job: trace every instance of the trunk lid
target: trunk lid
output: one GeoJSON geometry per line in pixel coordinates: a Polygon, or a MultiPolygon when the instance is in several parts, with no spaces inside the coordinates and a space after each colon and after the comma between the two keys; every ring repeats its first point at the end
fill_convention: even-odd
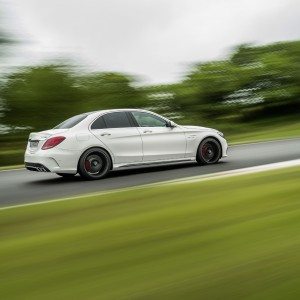
{"type": "Polygon", "coordinates": [[[68,131],[68,129],[52,129],[48,130],[40,132],[34,132],[30,133],[28,141],[28,146],[27,146],[30,152],[33,153],[40,149],[46,140],[50,137],[54,135],[60,134],[64,132],[68,131]]]}

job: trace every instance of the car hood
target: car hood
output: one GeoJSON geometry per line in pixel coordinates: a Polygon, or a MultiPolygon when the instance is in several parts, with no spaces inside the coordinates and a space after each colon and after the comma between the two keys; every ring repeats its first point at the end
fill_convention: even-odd
{"type": "Polygon", "coordinates": [[[180,126],[184,129],[191,131],[216,131],[216,130],[211,128],[198,126],[180,126]]]}

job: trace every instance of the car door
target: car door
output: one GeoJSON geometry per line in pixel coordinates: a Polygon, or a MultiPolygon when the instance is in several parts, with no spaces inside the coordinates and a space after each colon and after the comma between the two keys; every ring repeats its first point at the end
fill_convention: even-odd
{"type": "Polygon", "coordinates": [[[132,111],[131,113],[134,119],[139,126],[138,128],[141,134],[143,143],[143,161],[146,162],[166,160],[173,160],[180,159],[185,157],[186,149],[186,139],[185,135],[183,131],[180,127],[172,127],[174,128],[167,127],[167,121],[154,114],[148,113],[149,112],[132,111]]]}
{"type": "Polygon", "coordinates": [[[126,112],[111,112],[103,115],[94,121],[90,128],[91,132],[102,142],[113,155],[115,164],[128,164],[141,162],[143,157],[142,144],[141,134],[137,128],[132,121],[131,116],[126,112]]]}

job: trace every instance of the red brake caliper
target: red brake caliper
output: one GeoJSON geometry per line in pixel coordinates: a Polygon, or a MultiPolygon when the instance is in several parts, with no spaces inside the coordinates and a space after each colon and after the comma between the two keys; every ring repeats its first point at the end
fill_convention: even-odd
{"type": "Polygon", "coordinates": [[[205,144],[202,148],[202,156],[206,157],[204,156],[206,156],[207,147],[205,144]]]}
{"type": "Polygon", "coordinates": [[[91,165],[90,161],[86,160],[85,163],[85,168],[89,173],[91,170],[91,165]]]}

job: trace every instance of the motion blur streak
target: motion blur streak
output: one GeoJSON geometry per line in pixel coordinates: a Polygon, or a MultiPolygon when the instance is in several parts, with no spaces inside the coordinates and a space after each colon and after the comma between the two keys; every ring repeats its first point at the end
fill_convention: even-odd
{"type": "Polygon", "coordinates": [[[101,295],[101,299],[200,299],[298,299],[300,295],[299,266],[300,254],[299,224],[300,214],[299,193],[300,167],[222,179],[177,185],[146,188],[135,191],[129,191],[75,200],[0,211],[1,244],[0,251],[0,269],[3,274],[0,284],[1,296],[5,299],[36,299],[95,299],[101,295]]]}
{"type": "MultiPolygon", "coordinates": [[[[130,74],[112,71],[91,70],[84,65],[68,57],[44,61],[37,64],[6,68],[0,75],[0,166],[8,166],[22,163],[25,144],[29,132],[51,128],[69,117],[84,112],[112,108],[147,108],[172,119],[181,125],[188,124],[217,128],[224,132],[229,142],[243,142],[300,136],[300,87],[300,41],[280,41],[266,45],[244,44],[235,46],[228,55],[219,60],[195,61],[179,81],[170,84],[146,85],[130,74]]],[[[18,51],[18,45],[23,43],[13,37],[1,21],[0,26],[0,59],[9,65],[10,60],[18,51]]]]}
{"type": "Polygon", "coordinates": [[[90,193],[86,195],[82,195],[65,198],[56,199],[47,201],[35,202],[25,204],[13,205],[5,207],[0,207],[0,210],[4,210],[21,207],[29,206],[34,205],[39,205],[54,202],[58,202],[79,199],[84,197],[99,196],[117,192],[120,193],[131,190],[140,189],[147,187],[153,187],[157,186],[175,184],[175,185],[182,184],[197,182],[202,181],[220,179],[230,177],[262,172],[290,167],[292,166],[295,167],[300,165],[300,159],[298,160],[294,160],[281,162],[258,166],[234,170],[215,173],[206,175],[202,175],[184,178],[167,181],[163,181],[159,183],[155,183],[125,188],[105,191],[103,192],[90,193]]]}
{"type": "Polygon", "coordinates": [[[267,142],[255,144],[241,145],[230,147],[228,153],[229,156],[218,164],[206,166],[200,166],[192,164],[187,164],[143,169],[112,172],[107,178],[101,179],[101,182],[90,182],[82,181],[78,175],[72,179],[66,180],[47,173],[35,173],[28,177],[28,170],[11,171],[0,172],[0,187],[1,193],[0,202],[0,206],[5,206],[19,204],[29,203],[37,201],[50,200],[56,198],[67,197],[108,190],[130,187],[152,183],[158,183],[165,181],[201,175],[208,175],[226,171],[286,161],[300,159],[300,139],[295,139],[291,140],[267,142]]]}
{"type": "Polygon", "coordinates": [[[261,165],[272,164],[276,166],[298,164],[300,157],[300,79],[299,0],[209,0],[127,0],[63,0],[18,0],[0,1],[0,168],[22,165],[29,132],[39,132],[53,127],[69,117],[89,111],[119,108],[149,109],[181,125],[189,124],[215,128],[223,132],[229,143],[265,142],[230,147],[228,158],[213,166],[185,165],[113,172],[106,178],[97,182],[85,182],[75,175],[73,179],[56,178],[49,174],[30,174],[24,170],[0,172],[0,207],[19,206],[0,210],[0,300],[107,299],[135,299],[280,300],[300,299],[300,166],[228,177],[238,169],[251,168],[251,172],[261,170],[261,165]],[[221,172],[227,176],[216,180],[198,180],[204,175],[209,177],[221,172]],[[161,181],[176,180],[195,176],[187,182],[161,185],[161,181]],[[153,76],[151,85],[144,75],[153,76]],[[79,196],[85,193],[98,193],[92,196],[79,196]],[[49,202],[39,205],[27,205],[43,201],[49,202]],[[73,201],[58,201],[65,197],[73,201]],[[168,77],[176,81],[164,81],[168,77]]]}

